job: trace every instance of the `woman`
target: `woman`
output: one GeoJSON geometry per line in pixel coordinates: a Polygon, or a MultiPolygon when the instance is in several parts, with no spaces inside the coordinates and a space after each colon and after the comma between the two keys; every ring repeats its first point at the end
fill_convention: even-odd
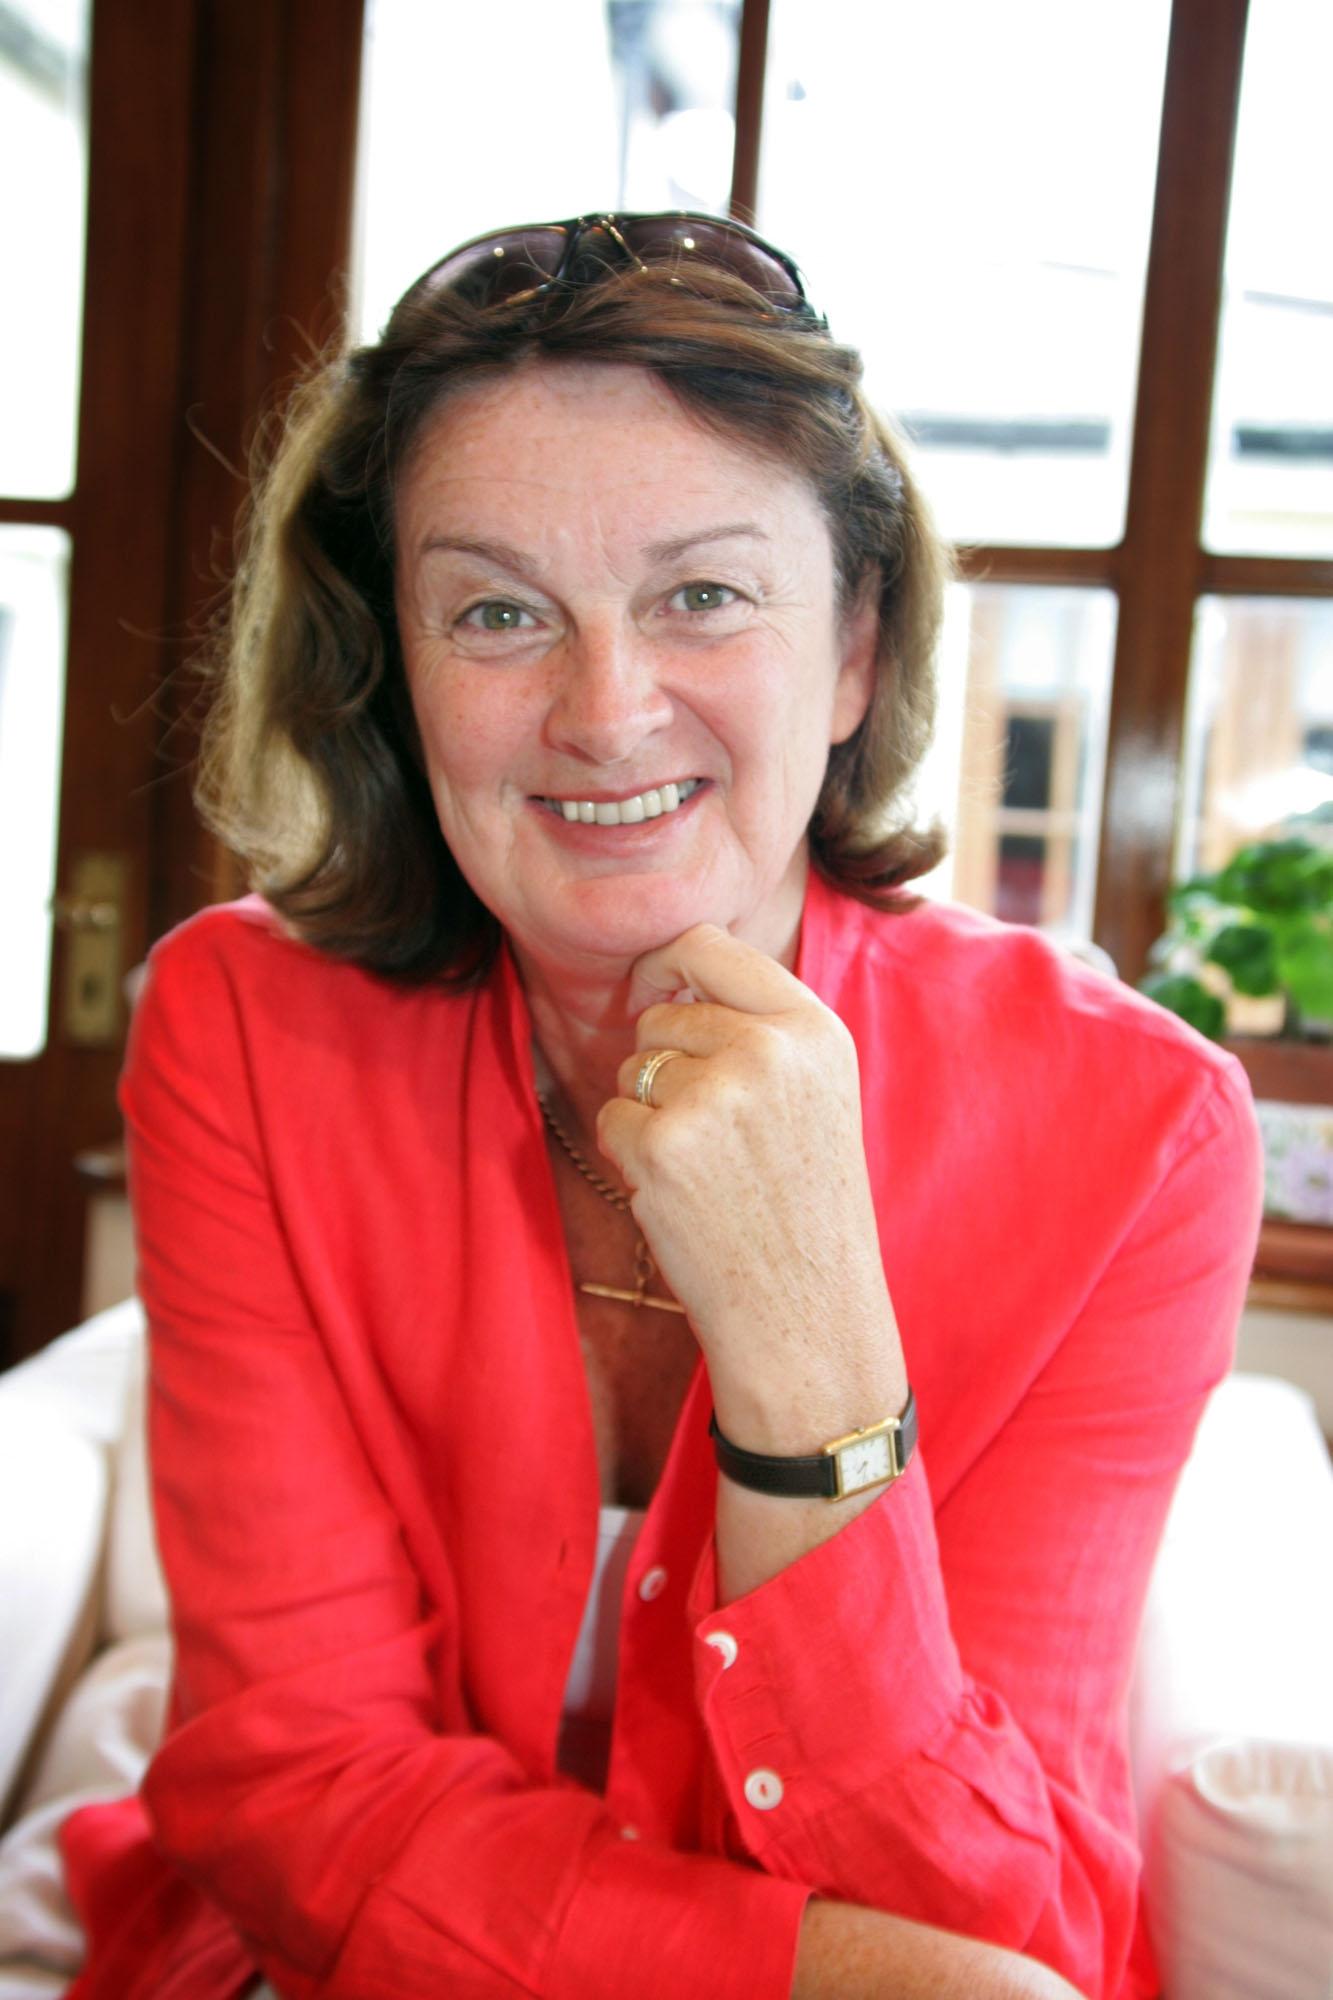
{"type": "Polygon", "coordinates": [[[230,1995],[259,1967],[282,1994],[357,1995],[1149,1994],[1122,1712],[1140,1604],[1164,1510],[1207,1392],[1226,1368],[1257,1222],[1256,1144],[1239,1072],[1168,1017],[1021,932],[903,893],[938,850],[911,831],[901,794],[925,740],[943,565],[909,476],[787,259],[739,227],[704,218],[603,217],[492,236],[448,257],[405,295],[379,344],[330,367],[304,393],[261,495],[241,576],[208,795],[214,823],[252,859],[265,898],[202,914],[156,951],[124,1085],[152,1358],[155,1499],[179,1647],[171,1726],[134,1813],[74,1821],[67,1847],[98,1942],[82,1993],[230,1995]]]}

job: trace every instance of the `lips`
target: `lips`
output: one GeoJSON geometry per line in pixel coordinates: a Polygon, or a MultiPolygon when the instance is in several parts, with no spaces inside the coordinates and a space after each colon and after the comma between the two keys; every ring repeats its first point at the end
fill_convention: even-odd
{"type": "Polygon", "coordinates": [[[680,781],[671,781],[619,800],[597,800],[543,797],[541,802],[549,810],[568,823],[605,826],[636,824],[675,812],[699,787],[703,780],[692,778],[680,781]]]}

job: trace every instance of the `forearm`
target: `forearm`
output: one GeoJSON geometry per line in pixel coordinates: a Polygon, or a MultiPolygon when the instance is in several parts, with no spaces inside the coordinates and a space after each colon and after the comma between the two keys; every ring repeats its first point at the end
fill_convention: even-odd
{"type": "Polygon", "coordinates": [[[879,1911],[833,1901],[811,1899],[802,1920],[791,2000],[1079,2000],[1075,1989],[1056,1972],[1018,1953],[879,1911]]]}

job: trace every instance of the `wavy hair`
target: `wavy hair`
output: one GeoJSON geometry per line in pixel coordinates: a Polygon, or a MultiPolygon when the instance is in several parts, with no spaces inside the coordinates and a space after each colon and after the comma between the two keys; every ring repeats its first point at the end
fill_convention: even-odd
{"type": "Polygon", "coordinates": [[[842,612],[877,578],[880,634],[876,686],[865,718],[847,742],[833,746],[809,834],[814,865],[844,892],[889,910],[913,907],[904,886],[940,858],[943,835],[914,827],[906,788],[929,741],[935,706],[934,658],[948,564],[893,430],[864,399],[860,357],[812,317],[777,311],[733,273],[695,266],[686,282],[652,263],[482,308],[454,294],[416,286],[398,305],[380,341],[323,362],[298,388],[282,421],[259,450],[231,600],[207,664],[218,685],[205,731],[196,798],[207,825],[247,863],[251,880],[296,934],[318,948],[397,980],[467,984],[485,974],[499,942],[498,924],[464,880],[440,832],[407,689],[394,612],[395,487],[426,422],[448,400],[542,358],[637,365],[650,371],[697,422],[804,477],[828,521],[842,612]]]}

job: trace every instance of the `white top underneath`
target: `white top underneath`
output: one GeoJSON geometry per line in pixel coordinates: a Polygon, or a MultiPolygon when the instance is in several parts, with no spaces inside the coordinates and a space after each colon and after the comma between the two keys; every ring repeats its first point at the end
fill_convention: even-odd
{"type": "Polygon", "coordinates": [[[597,1791],[604,1790],[616,1689],[621,1608],[626,1574],[647,1510],[605,1505],[600,1510],[594,1573],[566,1687],[558,1759],[559,1767],[597,1791]]]}

